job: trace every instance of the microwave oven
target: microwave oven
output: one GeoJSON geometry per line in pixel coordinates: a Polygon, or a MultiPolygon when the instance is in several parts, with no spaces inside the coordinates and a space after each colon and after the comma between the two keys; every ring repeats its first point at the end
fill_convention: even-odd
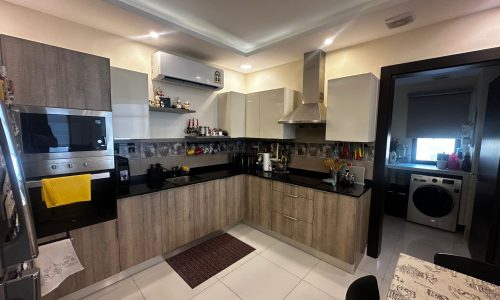
{"type": "Polygon", "coordinates": [[[99,111],[19,105],[14,105],[12,109],[16,137],[22,156],[26,177],[34,177],[58,175],[100,170],[114,169],[114,158],[112,122],[112,113],[108,111],[99,111]]]}

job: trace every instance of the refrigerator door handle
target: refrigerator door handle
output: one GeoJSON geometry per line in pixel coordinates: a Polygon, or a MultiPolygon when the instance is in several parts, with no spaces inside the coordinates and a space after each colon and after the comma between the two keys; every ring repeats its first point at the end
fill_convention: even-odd
{"type": "Polygon", "coordinates": [[[12,196],[17,210],[19,226],[18,231],[13,239],[4,243],[1,246],[1,255],[3,267],[4,267],[32,260],[38,256],[38,249],[35,229],[31,206],[25,184],[25,179],[20,156],[17,147],[13,134],[11,121],[6,107],[4,103],[0,103],[0,144],[6,165],[12,191],[12,196]]]}

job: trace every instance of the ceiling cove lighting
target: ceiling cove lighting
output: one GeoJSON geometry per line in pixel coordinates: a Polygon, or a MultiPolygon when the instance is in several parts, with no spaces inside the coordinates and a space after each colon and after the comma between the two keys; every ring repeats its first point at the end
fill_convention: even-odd
{"type": "Polygon", "coordinates": [[[332,38],[328,38],[324,40],[324,45],[326,46],[327,45],[331,45],[333,43],[333,39],[332,38]]]}
{"type": "Polygon", "coordinates": [[[244,64],[240,66],[241,69],[246,70],[250,70],[252,67],[253,66],[248,64],[244,64]]]}
{"type": "Polygon", "coordinates": [[[151,32],[150,31],[149,36],[154,39],[158,39],[160,35],[159,33],[152,31],[154,32],[151,32]]]}

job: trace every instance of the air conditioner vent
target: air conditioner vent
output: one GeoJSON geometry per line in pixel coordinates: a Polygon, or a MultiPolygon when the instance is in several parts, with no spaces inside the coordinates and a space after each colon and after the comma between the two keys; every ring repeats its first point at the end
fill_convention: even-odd
{"type": "Polygon", "coordinates": [[[391,18],[385,20],[385,23],[388,28],[391,29],[397,28],[408,24],[413,22],[415,19],[415,15],[411,12],[406,12],[391,18]]]}

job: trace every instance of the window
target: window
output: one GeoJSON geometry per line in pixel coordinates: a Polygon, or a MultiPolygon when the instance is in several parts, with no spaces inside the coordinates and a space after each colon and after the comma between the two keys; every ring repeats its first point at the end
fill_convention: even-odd
{"type": "Polygon", "coordinates": [[[460,141],[453,138],[418,138],[414,140],[414,157],[413,161],[428,162],[437,162],[437,153],[444,153],[449,154],[454,153],[457,146],[457,142],[460,141]]]}

